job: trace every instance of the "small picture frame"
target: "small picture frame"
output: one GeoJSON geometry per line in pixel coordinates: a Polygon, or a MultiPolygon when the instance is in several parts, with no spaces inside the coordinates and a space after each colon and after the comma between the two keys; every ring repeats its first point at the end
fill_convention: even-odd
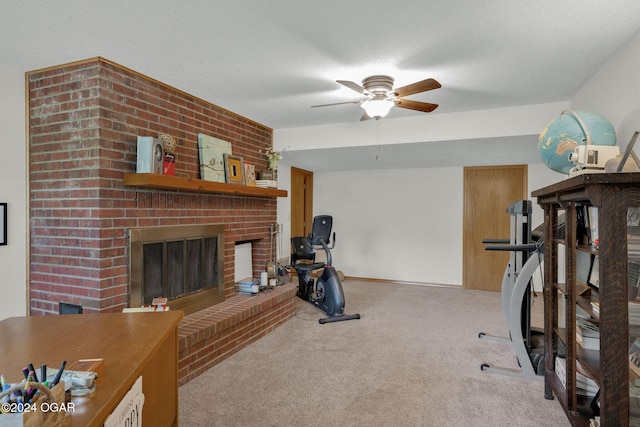
{"type": "Polygon", "coordinates": [[[260,174],[260,180],[275,180],[275,175],[273,171],[271,170],[261,170],[259,176],[260,174]]]}
{"type": "Polygon", "coordinates": [[[245,185],[244,167],[242,157],[236,156],[226,153],[224,153],[224,160],[225,178],[227,183],[245,185]]]}
{"type": "Polygon", "coordinates": [[[0,203],[0,245],[7,245],[7,203],[0,203]]]}
{"type": "Polygon", "coordinates": [[[244,162],[244,164],[245,182],[247,186],[256,186],[256,172],[255,165],[249,162],[244,162]]]}

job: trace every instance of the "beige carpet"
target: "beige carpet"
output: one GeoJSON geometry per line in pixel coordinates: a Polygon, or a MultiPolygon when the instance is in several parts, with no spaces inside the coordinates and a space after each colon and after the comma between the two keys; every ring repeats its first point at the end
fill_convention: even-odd
{"type": "MultiPolygon", "coordinates": [[[[179,389],[179,414],[181,426],[467,426],[570,426],[557,400],[544,400],[543,382],[489,374],[480,370],[482,362],[513,368],[519,367],[510,345],[478,339],[478,332],[503,336],[507,335],[498,293],[466,290],[456,287],[439,287],[347,280],[343,283],[347,313],[361,313],[362,319],[322,325],[317,321],[324,314],[309,303],[297,300],[296,316],[279,328],[179,389]]],[[[542,307],[542,295],[533,303],[538,313],[542,307]]]]}

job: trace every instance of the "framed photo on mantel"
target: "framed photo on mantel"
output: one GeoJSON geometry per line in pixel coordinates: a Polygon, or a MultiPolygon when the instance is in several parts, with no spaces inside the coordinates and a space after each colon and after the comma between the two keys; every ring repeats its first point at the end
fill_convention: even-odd
{"type": "Polygon", "coordinates": [[[225,182],[225,170],[224,155],[232,152],[230,142],[202,134],[198,134],[198,141],[200,161],[200,178],[203,180],[218,182],[225,182]]]}
{"type": "Polygon", "coordinates": [[[224,165],[226,181],[228,183],[245,185],[244,169],[243,158],[226,153],[225,152],[224,156],[224,165]]]}
{"type": "Polygon", "coordinates": [[[262,180],[275,180],[275,174],[273,170],[261,170],[259,176],[260,174],[259,179],[262,180]]]}
{"type": "Polygon", "coordinates": [[[245,184],[248,186],[256,186],[256,174],[255,165],[249,162],[244,162],[245,184]]]}

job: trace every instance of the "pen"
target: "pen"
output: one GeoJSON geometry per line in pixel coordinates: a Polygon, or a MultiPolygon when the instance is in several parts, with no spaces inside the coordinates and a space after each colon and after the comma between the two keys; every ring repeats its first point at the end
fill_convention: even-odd
{"type": "Polygon", "coordinates": [[[29,363],[28,366],[30,373],[32,373],[33,377],[33,381],[38,382],[39,382],[38,375],[37,377],[36,371],[33,364],[31,363],[29,363]]]}
{"type": "Polygon", "coordinates": [[[28,401],[28,397],[32,390],[32,389],[30,386],[30,384],[33,378],[31,374],[32,373],[30,373],[26,381],[24,386],[24,390],[20,390],[24,397],[25,396],[27,397],[27,401],[28,401]]]}
{"type": "Polygon", "coordinates": [[[50,386],[51,388],[55,387],[60,380],[62,374],[66,366],[66,360],[63,360],[61,365],[60,368],[56,374],[53,381],[52,381],[50,386]]]}
{"type": "Polygon", "coordinates": [[[42,383],[46,382],[47,376],[47,368],[46,364],[42,364],[41,367],[41,372],[40,379],[42,383]]]}

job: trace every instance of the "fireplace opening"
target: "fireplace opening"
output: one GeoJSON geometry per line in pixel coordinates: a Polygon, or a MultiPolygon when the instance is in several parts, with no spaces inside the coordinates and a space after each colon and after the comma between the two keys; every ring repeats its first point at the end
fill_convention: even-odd
{"type": "Polygon", "coordinates": [[[218,303],[224,301],[224,225],[186,225],[133,229],[129,230],[130,244],[130,282],[129,307],[137,307],[151,304],[153,298],[165,296],[171,309],[179,309],[188,314],[218,303]]]}

